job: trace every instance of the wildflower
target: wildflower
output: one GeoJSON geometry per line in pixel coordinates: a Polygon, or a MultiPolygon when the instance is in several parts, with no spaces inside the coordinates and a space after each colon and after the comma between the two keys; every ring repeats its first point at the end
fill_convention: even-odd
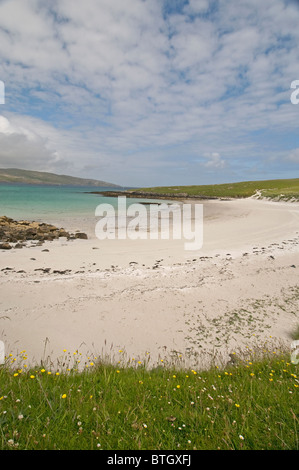
{"type": "Polygon", "coordinates": [[[180,387],[180,385],[175,386],[179,389],[180,387]]]}
{"type": "Polygon", "coordinates": [[[25,417],[21,414],[19,416],[18,414],[18,419],[21,420],[25,417]]]}
{"type": "Polygon", "coordinates": [[[16,373],[15,372],[14,377],[16,377],[20,374],[16,373]]]}
{"type": "Polygon", "coordinates": [[[241,435],[239,435],[239,438],[242,440],[244,440],[244,437],[241,435]]]}
{"type": "Polygon", "coordinates": [[[143,424],[143,427],[146,428],[147,428],[147,426],[144,422],[143,424]]]}
{"type": "Polygon", "coordinates": [[[58,376],[61,374],[58,372],[57,371],[55,375],[58,376]]]}
{"type": "Polygon", "coordinates": [[[237,403],[235,403],[235,406],[238,408],[241,406],[237,403]]]}
{"type": "Polygon", "coordinates": [[[30,375],[30,378],[33,379],[36,377],[34,375],[30,375]]]}
{"type": "Polygon", "coordinates": [[[44,373],[45,371],[45,369],[41,369],[41,373],[44,373]]]}
{"type": "Polygon", "coordinates": [[[63,399],[65,399],[67,395],[65,394],[64,394],[60,397],[63,399]]]}

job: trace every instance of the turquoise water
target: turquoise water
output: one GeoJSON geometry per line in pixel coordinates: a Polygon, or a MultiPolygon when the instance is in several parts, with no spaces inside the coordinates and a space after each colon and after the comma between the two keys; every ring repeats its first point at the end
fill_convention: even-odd
{"type": "Polygon", "coordinates": [[[0,215],[4,215],[16,219],[32,219],[36,220],[54,218],[63,220],[63,218],[86,216],[94,216],[95,208],[104,201],[114,206],[117,202],[117,198],[104,198],[98,195],[88,194],[91,191],[104,191],[110,188],[106,188],[63,186],[22,185],[12,184],[0,184],[0,215]]]}
{"type": "MultiPolygon", "coordinates": [[[[49,186],[17,184],[0,184],[0,216],[4,215],[12,218],[16,220],[30,220],[41,222],[51,223],[67,230],[83,230],[90,234],[94,233],[94,227],[98,218],[95,217],[95,211],[97,206],[103,203],[112,205],[117,213],[118,202],[118,198],[103,197],[99,195],[90,194],[91,191],[99,191],[103,192],[113,188],[61,186],[49,186]]],[[[132,199],[127,199],[127,204],[140,203],[141,199],[132,199]]],[[[160,201],[156,200],[152,203],[156,204],[160,201]]]]}

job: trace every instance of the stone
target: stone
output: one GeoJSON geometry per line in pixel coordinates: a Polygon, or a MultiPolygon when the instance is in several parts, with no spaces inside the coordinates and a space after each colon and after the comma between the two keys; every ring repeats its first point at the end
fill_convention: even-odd
{"type": "Polygon", "coordinates": [[[0,243],[0,249],[8,250],[12,249],[12,247],[9,243],[5,242],[6,243],[0,243]]]}
{"type": "Polygon", "coordinates": [[[88,239],[87,235],[86,234],[81,232],[77,232],[75,235],[75,238],[80,239],[88,239]]]}

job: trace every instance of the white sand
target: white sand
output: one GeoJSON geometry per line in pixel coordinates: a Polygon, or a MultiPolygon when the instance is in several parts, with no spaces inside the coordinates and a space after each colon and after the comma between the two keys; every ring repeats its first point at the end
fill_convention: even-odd
{"type": "Polygon", "coordinates": [[[229,353],[247,347],[280,341],[287,345],[291,344],[290,334],[298,324],[299,284],[299,204],[270,202],[252,199],[228,201],[212,201],[204,203],[204,243],[202,249],[195,252],[185,251],[183,241],[151,240],[97,240],[94,234],[95,220],[85,220],[81,226],[75,221],[76,227],[65,226],[66,230],[76,228],[89,233],[89,240],[66,241],[62,239],[39,246],[0,252],[0,338],[5,344],[6,352],[19,357],[21,351],[26,350],[27,362],[37,364],[50,357],[54,367],[67,356],[80,357],[82,365],[90,357],[107,354],[116,362],[124,357],[137,360],[149,359],[152,364],[179,355],[187,365],[200,365],[215,353],[227,358],[229,353]],[[77,349],[80,354],[72,355],[77,349]]]}

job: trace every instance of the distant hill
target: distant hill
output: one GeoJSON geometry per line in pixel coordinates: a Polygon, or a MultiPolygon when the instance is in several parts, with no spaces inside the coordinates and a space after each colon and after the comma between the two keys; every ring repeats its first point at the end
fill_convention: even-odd
{"type": "Polygon", "coordinates": [[[53,173],[34,171],[11,168],[7,169],[0,169],[0,182],[11,183],[39,184],[42,185],[62,185],[83,186],[106,187],[119,187],[118,185],[111,183],[103,181],[91,179],[87,179],[64,175],[58,175],[53,173]]]}

